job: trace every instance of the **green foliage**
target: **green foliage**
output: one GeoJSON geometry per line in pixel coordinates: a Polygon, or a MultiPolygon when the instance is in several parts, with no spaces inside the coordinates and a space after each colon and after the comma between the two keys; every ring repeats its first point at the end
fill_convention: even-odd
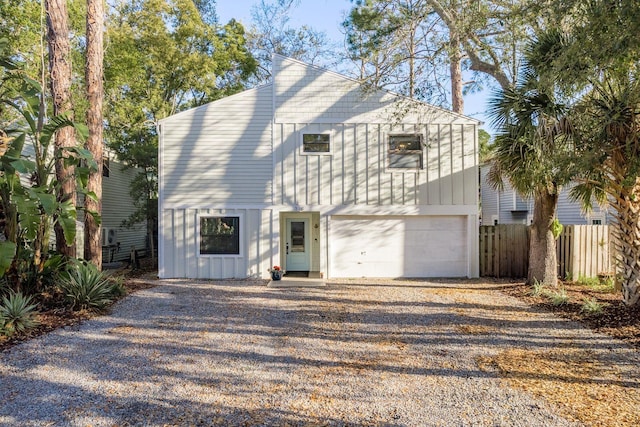
{"type": "Polygon", "coordinates": [[[563,225],[560,222],[558,218],[555,218],[552,223],[551,228],[551,230],[555,239],[557,240],[562,233],[563,229],[563,225]]]}
{"type": "Polygon", "coordinates": [[[60,275],[58,284],[64,295],[72,310],[102,310],[117,298],[123,294],[124,290],[121,282],[112,280],[109,276],[99,270],[91,263],[77,261],[71,264],[66,273],[60,275]]]}
{"type": "Polygon", "coordinates": [[[604,308],[604,304],[600,303],[597,299],[593,298],[585,298],[580,311],[592,315],[601,314],[604,308]]]}
{"type": "Polygon", "coordinates": [[[550,301],[553,305],[558,306],[564,305],[569,301],[569,297],[565,289],[562,287],[557,290],[547,290],[544,294],[550,301]]]}
{"type": "Polygon", "coordinates": [[[16,246],[15,242],[7,241],[2,241],[0,244],[0,277],[2,277],[7,269],[11,266],[13,260],[16,252],[16,246]]]}
{"type": "Polygon", "coordinates": [[[483,129],[478,129],[479,151],[479,159],[480,163],[484,163],[488,162],[492,159],[493,153],[493,147],[491,144],[491,137],[489,133],[483,129]]]}
{"type": "Polygon", "coordinates": [[[6,296],[3,297],[0,305],[0,332],[6,335],[12,335],[17,332],[22,332],[38,325],[38,321],[35,317],[36,313],[36,304],[32,304],[32,300],[30,296],[25,296],[19,292],[10,292],[8,297],[6,296]]]}
{"type": "Polygon", "coordinates": [[[594,288],[599,286],[600,284],[600,279],[597,277],[590,277],[581,275],[576,279],[576,284],[583,286],[592,287],[594,288]]]}
{"type": "Polygon", "coordinates": [[[544,283],[536,279],[534,279],[531,292],[531,295],[535,297],[540,296],[545,294],[546,290],[544,283]]]}
{"type": "MultiPolygon", "coordinates": [[[[51,224],[60,224],[67,242],[71,243],[75,237],[75,225],[76,213],[75,206],[69,201],[58,201],[60,183],[53,178],[56,159],[63,158],[68,165],[78,165],[80,170],[97,167],[89,152],[79,147],[74,147],[52,150],[51,143],[54,135],[60,128],[72,126],[80,137],[86,136],[86,127],[72,121],[63,115],[46,118],[43,103],[43,92],[39,83],[27,76],[22,65],[13,59],[10,53],[6,51],[6,43],[0,42],[0,89],[11,83],[12,90],[0,91],[0,104],[10,110],[1,118],[11,118],[7,121],[0,121],[0,136],[4,136],[8,148],[0,156],[0,209],[5,216],[4,233],[5,240],[0,247],[0,277],[8,271],[15,289],[20,291],[25,281],[29,287],[39,288],[43,266],[47,259],[49,240],[49,229],[51,224]],[[31,150],[25,150],[25,144],[31,144],[31,150]],[[87,165],[80,167],[81,161],[87,165]],[[29,178],[20,180],[20,176],[29,178]],[[25,152],[31,153],[27,158],[25,152]]],[[[80,185],[78,190],[82,192],[84,187],[80,185]]]]}
{"type": "Polygon", "coordinates": [[[596,277],[589,277],[580,275],[576,281],[576,284],[588,287],[597,292],[610,293],[615,291],[615,279],[612,277],[607,277],[603,279],[596,277]]]}
{"type": "Polygon", "coordinates": [[[141,171],[130,188],[136,211],[127,221],[127,225],[146,220],[149,228],[149,235],[153,235],[157,221],[157,161],[158,139],[155,125],[157,121],[178,112],[237,92],[245,88],[246,82],[255,74],[257,64],[247,48],[244,28],[236,20],[219,26],[212,2],[185,0],[126,0],[109,9],[107,23],[105,61],[105,116],[105,138],[110,149],[129,167],[135,167],[141,171]]]}

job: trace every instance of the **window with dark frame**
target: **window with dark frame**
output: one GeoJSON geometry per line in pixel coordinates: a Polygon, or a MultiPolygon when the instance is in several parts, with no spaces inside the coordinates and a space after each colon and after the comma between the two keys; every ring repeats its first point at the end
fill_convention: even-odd
{"type": "Polygon", "coordinates": [[[240,255],[240,235],[239,231],[240,225],[240,218],[231,216],[227,217],[218,217],[211,216],[207,217],[200,217],[200,255],[240,255]]]}
{"type": "Polygon", "coordinates": [[[105,177],[109,177],[110,175],[110,159],[107,157],[103,157],[102,168],[102,176],[105,177]]]}
{"type": "Polygon", "coordinates": [[[402,168],[423,169],[423,134],[397,134],[388,136],[388,164],[389,168],[402,168]]]}
{"type": "Polygon", "coordinates": [[[303,134],[302,140],[304,153],[330,153],[330,134],[303,134]]]}

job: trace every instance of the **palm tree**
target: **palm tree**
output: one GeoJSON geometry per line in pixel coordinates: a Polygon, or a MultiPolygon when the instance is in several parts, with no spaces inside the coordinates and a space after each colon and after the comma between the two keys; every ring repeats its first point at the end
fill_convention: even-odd
{"type": "Polygon", "coordinates": [[[540,282],[553,286],[557,286],[557,267],[555,237],[553,231],[560,188],[572,179],[567,163],[572,150],[566,117],[566,106],[557,100],[557,91],[552,82],[539,70],[550,53],[546,49],[554,45],[547,41],[554,34],[546,34],[531,44],[527,50],[521,79],[519,85],[499,91],[490,102],[489,114],[494,125],[498,130],[493,149],[493,159],[488,179],[497,189],[502,187],[503,178],[507,179],[515,190],[524,197],[534,197],[533,221],[531,225],[528,283],[540,282]]]}
{"type": "Polygon", "coordinates": [[[594,197],[603,203],[608,200],[615,213],[615,221],[611,224],[614,241],[617,278],[622,288],[623,300],[629,306],[640,304],[640,75],[628,71],[619,73],[611,73],[600,82],[594,83],[592,91],[586,96],[575,112],[576,134],[576,149],[585,163],[582,174],[578,178],[579,184],[572,191],[572,195],[584,203],[594,197]]]}

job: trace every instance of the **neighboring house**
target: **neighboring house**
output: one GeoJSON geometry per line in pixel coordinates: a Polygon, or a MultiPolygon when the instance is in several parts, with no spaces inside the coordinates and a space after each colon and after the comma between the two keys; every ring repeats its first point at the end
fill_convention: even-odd
{"type": "MultiPolygon", "coordinates": [[[[118,261],[129,261],[132,248],[145,251],[147,247],[147,236],[146,221],[129,228],[122,225],[123,221],[129,218],[135,210],[130,193],[130,185],[140,169],[127,168],[124,164],[112,159],[113,155],[106,152],[103,161],[102,196],[102,214],[101,219],[103,264],[118,261]]],[[[83,209],[77,209],[76,234],[77,257],[82,258],[84,251],[84,213],[83,209]]],[[[34,155],[34,150],[32,144],[26,144],[22,155],[31,159],[34,155]]],[[[51,229],[50,238],[50,246],[55,248],[55,235],[51,229]]],[[[22,175],[20,178],[24,185],[29,185],[29,181],[27,176],[22,175]]],[[[81,207],[83,203],[82,195],[78,195],[77,206],[81,207]]]]}
{"type": "MultiPolygon", "coordinates": [[[[481,191],[481,217],[483,225],[512,224],[531,224],[533,217],[533,210],[534,202],[532,198],[522,198],[511,186],[505,178],[503,191],[499,191],[493,188],[487,181],[487,175],[491,166],[483,163],[480,167],[481,191]]],[[[572,200],[569,196],[571,185],[563,187],[558,198],[557,217],[560,223],[568,225],[583,225],[587,224],[602,225],[609,223],[608,211],[594,202],[591,212],[585,212],[582,208],[580,202],[572,200]]]]}
{"type": "Polygon", "coordinates": [[[311,277],[478,277],[478,217],[477,120],[383,91],[363,93],[357,81],[275,54],[272,84],[261,86],[169,117],[159,122],[159,277],[164,278],[269,278],[268,270],[276,264],[288,271],[308,271],[311,277]]]}
{"type": "Polygon", "coordinates": [[[134,202],[130,195],[130,185],[140,170],[135,168],[129,168],[114,159],[105,156],[103,162],[102,195],[102,241],[103,263],[118,261],[126,261],[130,259],[131,250],[145,251],[147,247],[147,233],[146,222],[139,223],[132,227],[125,227],[121,224],[135,212],[134,202]]]}

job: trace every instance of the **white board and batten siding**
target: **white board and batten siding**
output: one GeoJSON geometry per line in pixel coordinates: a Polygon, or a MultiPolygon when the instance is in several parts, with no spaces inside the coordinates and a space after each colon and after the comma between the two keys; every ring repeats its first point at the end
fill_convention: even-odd
{"type": "Polygon", "coordinates": [[[326,277],[360,276],[362,265],[375,263],[380,259],[407,258],[380,273],[379,277],[477,276],[477,228],[478,216],[477,121],[383,91],[364,94],[356,81],[297,61],[274,55],[273,84],[250,90],[170,117],[160,122],[160,277],[197,277],[222,278],[267,277],[270,265],[281,263],[280,226],[281,215],[291,215],[295,212],[315,212],[320,220],[314,227],[319,237],[319,267],[326,277]],[[239,256],[198,257],[197,223],[199,215],[240,216],[244,249],[239,256]],[[388,135],[397,133],[421,134],[424,142],[422,168],[392,169],[388,167],[388,135]],[[303,133],[330,134],[330,153],[312,154],[302,152],[303,133]],[[348,247],[354,229],[366,232],[371,249],[363,250],[360,245],[348,247]],[[367,252],[369,258],[363,262],[361,252],[367,252]]]}

